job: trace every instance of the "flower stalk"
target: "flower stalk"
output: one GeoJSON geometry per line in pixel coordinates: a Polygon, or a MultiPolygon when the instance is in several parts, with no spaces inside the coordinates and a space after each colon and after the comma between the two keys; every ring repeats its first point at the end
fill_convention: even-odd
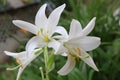
{"type": "Polygon", "coordinates": [[[41,73],[42,80],[45,80],[44,76],[43,69],[41,66],[39,69],[41,73]]]}
{"type": "Polygon", "coordinates": [[[47,47],[44,47],[44,54],[45,66],[45,73],[46,71],[45,76],[46,79],[44,80],[50,80],[49,77],[49,68],[48,70],[49,66],[48,68],[47,64],[49,56],[48,55],[48,51],[47,47]]]}

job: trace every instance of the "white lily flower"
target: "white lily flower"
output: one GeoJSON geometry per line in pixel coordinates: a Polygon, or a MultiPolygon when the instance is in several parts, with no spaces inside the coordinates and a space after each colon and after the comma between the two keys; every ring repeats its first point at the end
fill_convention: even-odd
{"type": "Polygon", "coordinates": [[[93,29],[95,24],[95,19],[97,18],[93,18],[83,30],[81,26],[81,25],[78,21],[73,19],[71,23],[70,28],[69,34],[63,41],[62,39],[62,44],[59,50],[58,49],[58,54],[62,54],[60,53],[63,48],[63,51],[61,52],[65,51],[68,57],[68,59],[66,63],[58,72],[60,75],[66,75],[74,68],[75,64],[75,60],[77,57],[77,59],[79,58],[85,62],[87,64],[94,69],[94,70],[99,71],[94,62],[92,58],[86,51],[90,51],[96,48],[100,45],[100,38],[97,37],[87,36],[93,29]]]}
{"type": "Polygon", "coordinates": [[[65,33],[67,33],[66,30],[62,27],[61,26],[57,26],[58,22],[59,22],[60,16],[66,5],[64,4],[58,7],[50,14],[48,18],[46,17],[45,12],[47,5],[48,4],[44,4],[39,10],[36,15],[35,20],[35,25],[32,24],[21,20],[13,20],[13,23],[17,26],[32,33],[36,35],[37,36],[35,36],[29,40],[26,46],[26,51],[28,51],[28,53],[31,53],[35,48],[42,47],[46,46],[54,48],[56,52],[58,50],[60,43],[54,39],[53,35],[56,33],[62,34],[60,35],[62,36],[66,36],[65,33]]]}
{"type": "MultiPolygon", "coordinates": [[[[19,80],[20,76],[22,74],[23,71],[28,66],[28,64],[30,64],[38,56],[40,55],[41,52],[40,52],[40,50],[39,50],[39,54],[29,54],[29,57],[27,56],[28,55],[26,51],[20,52],[20,53],[13,53],[13,52],[4,51],[6,55],[16,58],[16,61],[19,65],[16,67],[15,68],[19,68],[16,80],[19,80]]],[[[37,51],[37,50],[36,50],[37,51]]],[[[41,51],[42,51],[42,50],[41,51]]],[[[11,68],[10,68],[11,69],[11,68]]],[[[14,68],[13,69],[14,69],[14,68]]]]}

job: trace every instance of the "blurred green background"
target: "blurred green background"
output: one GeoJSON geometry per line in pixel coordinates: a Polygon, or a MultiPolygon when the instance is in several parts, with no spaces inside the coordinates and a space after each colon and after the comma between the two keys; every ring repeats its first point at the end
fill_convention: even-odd
{"type": "MultiPolygon", "coordinates": [[[[61,76],[57,74],[57,71],[65,64],[66,60],[66,58],[60,56],[56,56],[55,59],[55,68],[50,74],[50,79],[53,80],[120,80],[120,0],[45,0],[41,0],[39,4],[34,5],[35,11],[37,9],[43,4],[47,2],[49,5],[47,11],[47,15],[56,7],[62,5],[60,4],[66,3],[67,6],[64,11],[61,17],[59,25],[60,25],[64,26],[69,32],[69,26],[72,19],[76,19],[80,21],[83,27],[84,28],[90,20],[94,17],[96,17],[96,24],[94,29],[90,35],[95,36],[97,36],[101,38],[101,45],[96,49],[90,52],[88,52],[93,58],[96,64],[100,71],[98,72],[96,72],[87,65],[81,61],[78,61],[78,63],[72,72],[70,73],[66,76],[61,76]],[[117,13],[116,11],[117,9],[117,13]]],[[[25,70],[21,76],[21,79],[19,80],[41,80],[41,75],[39,70],[38,70],[40,66],[44,66],[44,62],[42,61],[43,57],[43,55],[41,55],[30,64],[25,70]]],[[[17,70],[11,71],[6,71],[5,69],[8,67],[18,65],[16,64],[14,59],[10,58],[9,62],[6,62],[2,64],[0,64],[0,80],[15,80],[15,79],[17,75],[17,70]]],[[[18,52],[24,50],[24,43],[21,43],[19,47],[16,51],[18,52]]],[[[27,20],[28,22],[32,22],[34,21],[34,17],[36,13],[37,12],[34,12],[32,17],[33,21],[29,21],[27,18],[23,20],[27,20]]],[[[9,16],[9,10],[2,14],[8,14],[9,16]]],[[[30,6],[25,9],[32,9],[30,8],[34,6],[30,6]]],[[[3,27],[1,26],[0,26],[1,29],[3,27]]],[[[18,10],[13,11],[14,12],[18,10]]]]}

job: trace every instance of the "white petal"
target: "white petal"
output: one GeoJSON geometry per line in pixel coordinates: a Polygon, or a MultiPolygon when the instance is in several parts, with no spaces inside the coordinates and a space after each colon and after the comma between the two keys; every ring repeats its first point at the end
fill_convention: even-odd
{"type": "Polygon", "coordinates": [[[60,54],[63,56],[68,56],[68,54],[64,52],[65,53],[60,54]]]}
{"type": "Polygon", "coordinates": [[[57,50],[56,54],[59,54],[63,56],[67,56],[67,52],[68,52],[67,48],[64,47],[62,43],[61,43],[58,50],[57,50]]]}
{"type": "Polygon", "coordinates": [[[26,50],[28,54],[30,54],[35,50],[33,49],[39,48],[45,46],[45,44],[42,40],[41,37],[37,36],[35,36],[31,38],[26,45],[26,50]]]}
{"type": "Polygon", "coordinates": [[[70,41],[69,40],[69,44],[73,45],[77,47],[79,47],[86,51],[89,51],[94,49],[98,47],[99,46],[101,42],[100,43],[100,38],[98,37],[93,37],[87,36],[89,37],[83,37],[74,39],[70,41]]]}
{"type": "Polygon", "coordinates": [[[20,28],[21,28],[34,34],[37,34],[37,30],[38,31],[36,26],[30,23],[20,20],[13,20],[13,24],[14,24],[20,28]]]}
{"type": "Polygon", "coordinates": [[[24,54],[25,56],[26,51],[21,52],[19,53],[15,53],[7,51],[4,51],[5,54],[12,57],[16,58],[19,57],[23,57],[24,54]]]}
{"type": "Polygon", "coordinates": [[[60,41],[64,41],[68,38],[64,38],[66,37],[61,35],[57,35],[52,37],[54,39],[56,39],[60,41]]]}
{"type": "Polygon", "coordinates": [[[84,51],[81,50],[81,56],[84,58],[81,58],[84,62],[94,69],[94,70],[99,71],[94,62],[92,58],[89,54],[84,51]],[[84,57],[87,56],[89,57],[84,57]]]}
{"type": "Polygon", "coordinates": [[[47,5],[48,4],[44,4],[38,11],[35,18],[35,22],[36,26],[40,28],[41,27],[45,27],[46,22],[47,20],[47,16],[46,18],[45,12],[47,5]]]}
{"type": "Polygon", "coordinates": [[[80,47],[85,50],[88,51],[92,50],[96,48],[100,45],[100,38],[96,37],[86,37],[80,40],[80,47]]]}
{"type": "Polygon", "coordinates": [[[96,17],[94,17],[87,25],[82,31],[82,35],[85,36],[89,34],[93,29],[95,25],[95,23],[96,17]]]}
{"type": "Polygon", "coordinates": [[[54,27],[58,24],[60,17],[60,16],[64,9],[66,5],[64,4],[60,6],[55,9],[50,15],[48,19],[48,25],[49,29],[54,30],[54,27]]]}
{"type": "Polygon", "coordinates": [[[20,67],[18,71],[17,78],[16,80],[19,80],[20,77],[24,69],[25,69],[27,65],[26,66],[22,68],[20,67]]]}
{"type": "Polygon", "coordinates": [[[79,21],[78,21],[74,19],[73,19],[70,26],[69,37],[70,39],[80,36],[81,30],[82,32],[82,27],[79,21]]]}
{"type": "Polygon", "coordinates": [[[71,72],[75,65],[75,59],[73,57],[69,56],[68,55],[68,59],[66,63],[58,72],[58,74],[62,75],[66,75],[70,72],[71,72]]]}
{"type": "Polygon", "coordinates": [[[51,34],[58,33],[62,35],[62,37],[67,38],[68,38],[68,35],[66,29],[63,27],[60,26],[56,27],[55,31],[51,34]]]}
{"type": "Polygon", "coordinates": [[[20,67],[17,75],[17,79],[15,80],[19,80],[19,79],[23,71],[28,65],[29,64],[38,56],[40,55],[36,55],[32,54],[27,58],[26,59],[25,61],[24,59],[23,67],[20,67]]]}
{"type": "Polygon", "coordinates": [[[49,43],[48,42],[48,47],[53,48],[55,51],[55,55],[58,50],[60,46],[60,42],[54,40],[52,41],[49,43]]]}

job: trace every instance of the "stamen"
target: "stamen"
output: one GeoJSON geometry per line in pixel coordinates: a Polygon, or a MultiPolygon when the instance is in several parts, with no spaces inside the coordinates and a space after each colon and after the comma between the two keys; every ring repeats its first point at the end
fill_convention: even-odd
{"type": "Polygon", "coordinates": [[[47,43],[48,42],[50,41],[48,37],[48,35],[46,35],[45,37],[44,35],[44,39],[47,43]]]}
{"type": "Polygon", "coordinates": [[[73,50],[73,53],[77,53],[79,57],[81,55],[81,51],[80,48],[73,48],[74,52],[73,50]]]}
{"type": "Polygon", "coordinates": [[[21,67],[23,67],[23,65],[20,59],[18,58],[16,58],[16,62],[19,64],[20,64],[21,67]]]}
{"type": "Polygon", "coordinates": [[[14,70],[20,67],[22,65],[18,65],[18,66],[12,68],[8,68],[5,70],[14,70]]]}
{"type": "Polygon", "coordinates": [[[68,53],[74,58],[76,58],[76,56],[70,52],[68,53]]]}
{"type": "Polygon", "coordinates": [[[27,33],[27,31],[23,29],[18,30],[23,33],[27,33]]]}
{"type": "Polygon", "coordinates": [[[40,29],[37,33],[38,37],[41,33],[41,30],[40,29]]]}
{"type": "Polygon", "coordinates": [[[74,51],[77,52],[76,48],[73,48],[74,51]]]}
{"type": "Polygon", "coordinates": [[[81,55],[81,51],[80,48],[77,48],[78,53],[79,57],[81,55]]]}
{"type": "Polygon", "coordinates": [[[41,48],[37,49],[34,51],[35,56],[36,55],[38,55],[42,53],[43,51],[43,49],[41,48]]]}
{"type": "Polygon", "coordinates": [[[90,56],[91,55],[87,54],[83,56],[78,56],[81,58],[86,59],[84,58],[89,58],[90,56]]]}

